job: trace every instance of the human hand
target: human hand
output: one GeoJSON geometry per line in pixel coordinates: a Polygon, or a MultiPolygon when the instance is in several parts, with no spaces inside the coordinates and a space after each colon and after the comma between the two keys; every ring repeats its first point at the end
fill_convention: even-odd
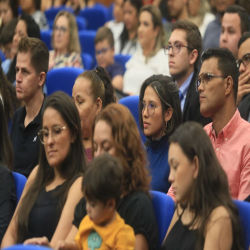
{"type": "Polygon", "coordinates": [[[51,247],[48,239],[46,238],[48,237],[39,237],[37,238],[32,238],[27,240],[22,244],[27,245],[39,245],[44,246],[51,247]]]}
{"type": "Polygon", "coordinates": [[[242,99],[245,95],[250,93],[250,73],[247,69],[247,71],[243,73],[239,76],[238,89],[238,91],[236,105],[238,106],[242,99]]]}

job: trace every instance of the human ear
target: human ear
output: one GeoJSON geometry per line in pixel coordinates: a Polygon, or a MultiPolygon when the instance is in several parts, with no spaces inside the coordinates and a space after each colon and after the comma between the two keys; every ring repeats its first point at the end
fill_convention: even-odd
{"type": "Polygon", "coordinates": [[[45,72],[41,72],[39,75],[39,83],[38,84],[41,88],[43,85],[44,84],[45,84],[46,73],[45,72]]]}
{"type": "Polygon", "coordinates": [[[116,203],[114,198],[110,199],[109,199],[107,203],[107,206],[110,211],[115,210],[116,206],[116,203]]]}
{"type": "Polygon", "coordinates": [[[168,108],[168,109],[169,110],[165,111],[165,115],[164,116],[165,122],[168,122],[172,117],[173,113],[173,109],[172,108],[168,108]]]}
{"type": "Polygon", "coordinates": [[[96,115],[100,114],[99,113],[102,109],[102,101],[100,97],[99,96],[96,100],[96,107],[97,107],[96,111],[96,115]]]}
{"type": "Polygon", "coordinates": [[[199,160],[197,156],[195,156],[193,160],[193,175],[194,179],[196,179],[198,175],[199,169],[199,160]]]}
{"type": "Polygon", "coordinates": [[[193,65],[196,61],[198,57],[198,52],[195,48],[190,54],[191,55],[190,60],[190,64],[193,65]]]}
{"type": "Polygon", "coordinates": [[[233,90],[233,86],[234,88],[233,84],[233,80],[231,76],[228,76],[225,80],[225,95],[228,96],[233,90]]]}

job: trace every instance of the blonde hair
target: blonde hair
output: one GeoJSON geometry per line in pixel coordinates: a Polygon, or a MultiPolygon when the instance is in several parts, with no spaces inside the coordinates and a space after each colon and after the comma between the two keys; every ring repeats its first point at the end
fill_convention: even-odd
{"type": "Polygon", "coordinates": [[[64,16],[68,19],[69,27],[69,39],[68,52],[76,52],[81,53],[80,43],[79,41],[78,30],[76,20],[74,15],[67,11],[60,11],[55,18],[53,26],[52,41],[52,46],[54,50],[54,36],[55,26],[57,21],[60,16],[64,16]]]}
{"type": "Polygon", "coordinates": [[[162,16],[160,11],[159,8],[153,5],[146,5],[148,6],[143,6],[140,11],[139,16],[140,16],[142,12],[146,11],[151,14],[152,20],[153,25],[154,29],[158,27],[159,27],[159,31],[157,36],[156,39],[154,49],[146,58],[146,64],[150,57],[153,57],[163,46],[166,40],[166,37],[164,29],[162,23],[162,16]]]}

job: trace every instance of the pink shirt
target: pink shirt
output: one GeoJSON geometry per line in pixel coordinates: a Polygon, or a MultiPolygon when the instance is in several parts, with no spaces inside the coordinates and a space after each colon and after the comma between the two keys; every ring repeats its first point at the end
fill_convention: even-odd
{"type": "MultiPolygon", "coordinates": [[[[229,187],[231,194],[232,198],[242,200],[246,199],[250,194],[250,124],[243,119],[242,119],[238,110],[236,110],[235,114],[226,126],[222,130],[217,137],[213,128],[212,123],[208,124],[204,128],[210,138],[218,159],[222,167],[226,173],[228,178],[229,187]]],[[[172,187],[171,186],[167,194],[174,198],[172,187]]]]}

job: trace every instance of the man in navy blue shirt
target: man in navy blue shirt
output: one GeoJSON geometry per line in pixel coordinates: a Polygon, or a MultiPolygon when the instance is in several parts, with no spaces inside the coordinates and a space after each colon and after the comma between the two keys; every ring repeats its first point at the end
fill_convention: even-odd
{"type": "Polygon", "coordinates": [[[109,28],[105,27],[102,27],[98,29],[95,39],[95,45],[96,59],[98,66],[105,68],[109,75],[112,81],[112,84],[114,88],[122,91],[123,87],[123,78],[124,70],[122,66],[114,60],[114,40],[112,32],[109,28]]]}
{"type": "Polygon", "coordinates": [[[11,131],[11,137],[14,153],[14,171],[18,172],[28,177],[34,167],[38,164],[39,152],[39,145],[40,143],[37,134],[40,128],[42,122],[41,111],[44,100],[43,88],[48,70],[49,56],[49,52],[45,44],[41,40],[34,38],[23,37],[18,44],[18,49],[16,67],[16,94],[18,99],[24,103],[24,106],[18,109],[14,114],[11,131]]]}

